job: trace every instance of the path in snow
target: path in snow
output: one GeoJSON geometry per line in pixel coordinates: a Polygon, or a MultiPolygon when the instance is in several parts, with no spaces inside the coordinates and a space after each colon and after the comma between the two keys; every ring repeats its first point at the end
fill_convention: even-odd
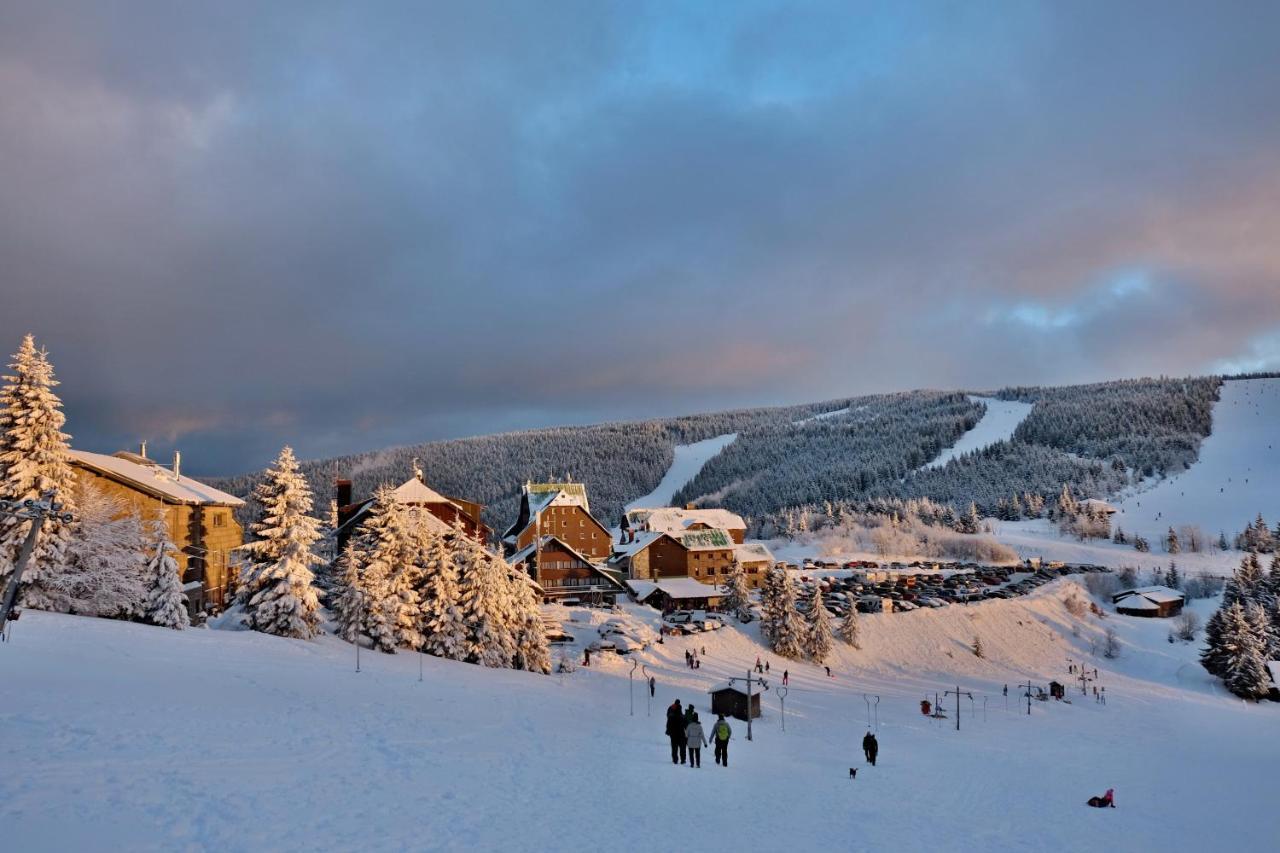
{"type": "Polygon", "coordinates": [[[1224,531],[1229,541],[1261,512],[1273,528],[1280,512],[1280,379],[1224,381],[1219,402],[1214,405],[1212,434],[1202,442],[1198,461],[1189,469],[1123,499],[1113,520],[1129,532],[1139,532],[1153,543],[1160,542],[1171,525],[1198,524],[1213,542],[1224,531]]]}
{"type": "Polygon", "coordinates": [[[736,438],[738,434],[732,433],[711,438],[688,445],[675,446],[673,463],[655,489],[650,493],[627,504],[624,510],[629,511],[636,508],[668,507],[675,493],[697,475],[703,466],[736,438]]]}
{"type": "Polygon", "coordinates": [[[970,396],[971,400],[987,404],[986,412],[974,428],[965,433],[955,445],[943,451],[938,458],[922,467],[926,468],[941,467],[951,460],[1001,441],[1011,438],[1018,425],[1030,414],[1034,404],[984,397],[970,396]]]}
{"type": "MultiPolygon", "coordinates": [[[[659,685],[651,703],[630,660],[604,655],[571,675],[542,677],[425,658],[421,683],[417,655],[367,653],[357,675],[350,646],[328,636],[310,642],[213,630],[170,631],[136,624],[28,612],[0,650],[0,725],[5,733],[5,773],[0,775],[0,821],[8,850],[102,850],[634,850],[673,845],[701,851],[735,850],[772,837],[795,849],[1046,851],[1272,849],[1280,828],[1270,785],[1280,754],[1276,704],[1248,705],[1228,697],[1194,665],[1197,644],[1166,643],[1167,621],[1118,617],[1073,627],[1057,583],[1025,599],[865,617],[861,651],[836,643],[830,679],[818,665],[778,659],[756,644],[757,625],[668,640],[638,656],[659,685]],[[706,749],[702,770],[670,764],[662,710],[675,699],[695,704],[709,729],[708,687],[727,676],[742,675],[758,654],[773,665],[752,742],[736,719],[728,769],[717,767],[706,749]],[[1111,701],[1105,707],[1081,696],[1066,672],[1068,658],[1098,667],[1111,701]],[[1042,686],[1055,677],[1067,682],[1069,703],[1036,702],[1029,717],[1015,685],[1028,676],[1042,686]],[[954,730],[954,699],[943,697],[948,719],[923,718],[917,703],[957,684],[976,698],[961,705],[961,731],[954,730]],[[878,698],[880,762],[869,768],[858,750],[873,697],[878,698]],[[1105,625],[1115,627],[1125,648],[1119,661],[1093,660],[1088,647],[1105,625]],[[1115,787],[1118,809],[1088,810],[1083,800],[1115,787]],[[783,667],[790,670],[785,733],[781,728],[778,683],[783,667]],[[175,673],[199,672],[199,689],[175,688],[175,673]],[[682,654],[702,650],[702,669],[685,668],[682,654]],[[968,646],[980,635],[987,654],[979,660],[968,646]],[[907,816],[903,803],[926,804],[907,816]]],[[[654,612],[624,604],[624,610],[653,621],[654,612]]],[[[1215,602],[1196,601],[1202,618],[1215,602]]]]}
{"type": "MultiPolygon", "coordinates": [[[[848,413],[853,410],[849,407],[845,408],[824,412],[793,422],[793,425],[801,425],[820,420],[840,416],[848,413]]],[[[867,408],[865,406],[859,406],[859,410],[867,408]]]]}

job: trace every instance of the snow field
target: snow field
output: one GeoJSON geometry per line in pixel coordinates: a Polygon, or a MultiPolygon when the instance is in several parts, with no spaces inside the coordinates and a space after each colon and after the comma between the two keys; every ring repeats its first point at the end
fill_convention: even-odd
{"type": "MultiPolygon", "coordinates": [[[[1062,599],[1075,584],[1067,579],[1023,599],[863,618],[863,650],[837,645],[829,680],[820,667],[773,658],[756,643],[754,625],[667,640],[636,657],[659,681],[651,707],[638,669],[634,683],[635,717],[628,715],[629,658],[593,655],[593,667],[562,676],[491,670],[426,657],[420,684],[417,656],[365,653],[355,674],[353,647],[335,639],[287,640],[250,632],[170,631],[134,624],[28,612],[0,651],[0,723],[6,736],[6,773],[0,776],[0,821],[14,850],[510,850],[646,850],[668,845],[715,851],[776,842],[798,850],[1139,850],[1270,849],[1280,825],[1269,791],[1279,753],[1275,705],[1248,706],[1226,697],[1194,663],[1196,646],[1165,643],[1166,622],[1109,616],[1126,649],[1118,661],[1096,660],[1111,702],[1105,708],[1068,691],[1072,704],[1035,702],[1030,718],[1012,694],[1005,712],[1001,684],[1066,676],[1066,657],[1088,658],[1089,625],[1075,638],[1062,599]],[[708,725],[708,685],[746,670],[759,654],[772,664],[764,715],[747,743],[744,722],[734,720],[729,769],[716,768],[707,749],[701,771],[671,764],[663,729],[666,704],[693,701],[708,725]],[[962,703],[961,728],[920,716],[918,700],[957,683],[976,695],[976,716],[962,703]],[[867,722],[863,693],[879,695],[880,766],[863,767],[859,743],[867,722]],[[783,666],[790,670],[786,733],[780,727],[777,688],[783,666]],[[1091,811],[1083,800],[1115,786],[1119,809],[1091,811]],[[684,667],[684,649],[706,647],[701,670],[684,667]],[[968,651],[974,632],[983,636],[986,660],[968,651]]],[[[628,605],[632,617],[656,624],[657,613],[628,605]]]]}
{"type": "Polygon", "coordinates": [[[652,492],[625,505],[624,512],[637,508],[645,508],[670,506],[672,498],[677,491],[696,476],[706,463],[737,438],[736,432],[714,437],[688,445],[677,445],[674,450],[674,461],[657,486],[652,492]]]}

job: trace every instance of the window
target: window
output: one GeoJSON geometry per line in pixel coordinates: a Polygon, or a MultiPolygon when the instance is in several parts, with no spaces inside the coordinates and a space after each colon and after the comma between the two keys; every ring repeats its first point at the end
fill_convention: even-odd
{"type": "Polygon", "coordinates": [[[226,514],[221,512],[216,512],[212,514],[212,527],[226,527],[226,514]]]}

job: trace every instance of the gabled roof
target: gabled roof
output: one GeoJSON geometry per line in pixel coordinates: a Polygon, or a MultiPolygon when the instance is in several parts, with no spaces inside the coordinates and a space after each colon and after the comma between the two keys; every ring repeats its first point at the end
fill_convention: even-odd
{"type": "Polygon", "coordinates": [[[1160,605],[1137,593],[1132,593],[1122,596],[1114,602],[1115,606],[1133,610],[1158,610],[1160,605]]]}
{"type": "MultiPolygon", "coordinates": [[[[602,576],[612,585],[619,588],[623,588],[619,580],[609,573],[601,566],[565,542],[554,535],[546,535],[541,538],[541,548],[544,550],[550,547],[556,547],[567,552],[582,562],[597,574],[602,576]]],[[[508,565],[514,566],[529,559],[539,549],[537,541],[505,558],[508,565]]]]}
{"type": "Polygon", "coordinates": [[[707,530],[685,531],[677,537],[685,548],[692,551],[701,550],[716,550],[728,548],[734,548],[736,544],[726,531],[717,529],[707,530]]]}
{"type": "Polygon", "coordinates": [[[751,562],[766,561],[771,564],[774,562],[774,557],[767,547],[761,543],[746,543],[735,546],[735,556],[741,562],[751,562]]]}
{"type": "Polygon", "coordinates": [[[527,482],[521,489],[521,507],[518,517],[503,534],[504,541],[511,542],[536,522],[538,515],[553,506],[579,506],[606,534],[610,532],[591,515],[585,484],[579,483],[537,483],[527,482]]]}
{"type": "Polygon", "coordinates": [[[1163,586],[1156,585],[1123,590],[1113,594],[1113,603],[1118,603],[1121,598],[1137,595],[1156,603],[1172,603],[1185,600],[1185,595],[1179,591],[1163,586]]]}
{"type": "Polygon", "coordinates": [[[692,525],[700,523],[712,528],[728,530],[745,530],[746,524],[742,517],[728,510],[720,508],[695,509],[691,510],[671,507],[638,508],[628,511],[627,516],[634,526],[639,526],[649,530],[677,534],[687,529],[692,525]]]}
{"type": "Polygon", "coordinates": [[[670,598],[674,600],[714,597],[719,598],[725,595],[716,586],[708,585],[687,577],[662,578],[656,581],[627,580],[627,585],[636,595],[638,600],[643,601],[656,591],[660,590],[670,598]]]}
{"type": "MultiPolygon", "coordinates": [[[[462,510],[453,500],[433,490],[415,475],[391,491],[392,497],[399,503],[411,506],[424,506],[434,504],[449,504],[462,510]]],[[[374,498],[363,501],[358,510],[340,526],[338,530],[352,529],[362,523],[374,504],[374,498]]],[[[454,531],[451,526],[429,512],[422,513],[422,523],[432,532],[444,535],[454,531]]]]}
{"type": "Polygon", "coordinates": [[[663,537],[671,538],[666,533],[645,531],[636,533],[634,542],[622,542],[614,543],[612,552],[615,557],[622,558],[631,557],[647,548],[663,537]]]}
{"type": "Polygon", "coordinates": [[[238,507],[245,505],[243,500],[182,475],[176,475],[169,469],[149,460],[145,460],[132,454],[112,456],[73,449],[69,451],[72,463],[167,501],[181,504],[238,507]]]}

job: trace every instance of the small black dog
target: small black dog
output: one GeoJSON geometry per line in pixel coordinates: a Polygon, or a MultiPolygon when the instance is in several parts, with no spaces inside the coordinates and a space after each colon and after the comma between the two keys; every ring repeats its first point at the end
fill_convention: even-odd
{"type": "Polygon", "coordinates": [[[857,772],[857,768],[849,768],[849,779],[855,779],[857,772]]]}

